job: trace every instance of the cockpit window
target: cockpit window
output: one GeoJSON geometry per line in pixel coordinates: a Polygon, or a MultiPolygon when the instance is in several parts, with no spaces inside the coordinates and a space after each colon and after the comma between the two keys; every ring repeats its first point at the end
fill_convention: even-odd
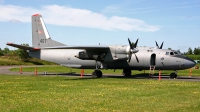
{"type": "Polygon", "coordinates": [[[184,55],[179,51],[177,51],[179,55],[184,55]]]}
{"type": "Polygon", "coordinates": [[[176,55],[180,54],[178,52],[174,52],[175,56],[176,55]]]}
{"type": "Polygon", "coordinates": [[[166,52],[166,55],[169,55],[169,52],[166,52]]]}
{"type": "Polygon", "coordinates": [[[170,55],[174,55],[174,52],[170,52],[170,55]]]}

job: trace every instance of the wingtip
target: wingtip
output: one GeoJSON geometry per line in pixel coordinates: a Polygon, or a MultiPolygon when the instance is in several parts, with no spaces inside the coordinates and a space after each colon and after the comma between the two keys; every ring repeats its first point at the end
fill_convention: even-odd
{"type": "Polygon", "coordinates": [[[8,42],[7,41],[6,45],[10,45],[14,43],[8,42]]]}

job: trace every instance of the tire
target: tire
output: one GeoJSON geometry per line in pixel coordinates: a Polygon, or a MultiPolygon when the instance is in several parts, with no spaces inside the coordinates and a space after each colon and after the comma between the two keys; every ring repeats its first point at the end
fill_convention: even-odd
{"type": "Polygon", "coordinates": [[[177,78],[177,74],[173,73],[171,73],[170,76],[171,79],[177,78]]]}
{"type": "Polygon", "coordinates": [[[131,75],[131,70],[129,69],[123,69],[123,70],[122,74],[127,77],[130,77],[131,75]]]}
{"type": "Polygon", "coordinates": [[[102,72],[100,70],[96,70],[92,73],[92,77],[95,78],[101,78],[102,76],[102,72]]]}
{"type": "Polygon", "coordinates": [[[97,78],[96,72],[94,70],[92,73],[92,78],[97,78]]]}
{"type": "Polygon", "coordinates": [[[101,78],[102,76],[102,72],[99,70],[97,70],[97,78],[101,78]]]}

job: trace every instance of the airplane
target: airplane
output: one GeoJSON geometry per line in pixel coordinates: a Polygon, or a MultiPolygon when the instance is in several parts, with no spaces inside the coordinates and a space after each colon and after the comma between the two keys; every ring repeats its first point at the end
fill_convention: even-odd
{"type": "Polygon", "coordinates": [[[33,14],[32,17],[32,47],[11,43],[7,43],[7,45],[18,48],[22,49],[27,50],[30,56],[47,61],[54,62],[63,66],[74,68],[83,69],[94,69],[94,73],[93,71],[92,76],[93,77],[101,78],[103,74],[102,75],[101,69],[123,69],[122,74],[125,76],[129,76],[132,74],[131,70],[174,70],[174,72],[170,74],[170,78],[177,78],[177,70],[181,70],[191,68],[196,65],[195,61],[189,58],[174,50],[162,49],[163,43],[159,47],[156,41],[156,47],[137,47],[138,39],[136,41],[134,46],[128,37],[128,41],[129,45],[113,45],[105,46],[107,45],[84,46],[69,46],[51,39],[42,17],[41,14],[33,14]]]}

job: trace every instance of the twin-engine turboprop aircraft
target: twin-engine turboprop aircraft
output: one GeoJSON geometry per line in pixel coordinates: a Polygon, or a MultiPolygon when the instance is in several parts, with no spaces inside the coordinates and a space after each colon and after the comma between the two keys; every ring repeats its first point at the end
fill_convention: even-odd
{"type": "MultiPolygon", "coordinates": [[[[23,49],[28,51],[30,56],[38,58],[44,60],[57,63],[63,66],[74,68],[87,69],[95,69],[91,76],[96,77],[102,77],[102,73],[99,69],[123,69],[123,76],[131,76],[131,70],[178,70],[187,69],[193,67],[196,63],[191,59],[183,55],[176,51],[172,50],[162,49],[163,44],[159,47],[156,41],[157,48],[151,47],[137,47],[138,39],[133,46],[131,42],[128,38],[129,45],[116,45],[104,46],[100,45],[94,46],[69,46],[53,40],[50,37],[43,20],[41,14],[33,14],[32,17],[32,47],[29,47],[11,43],[7,43],[7,45],[23,49]]],[[[177,76],[176,71],[169,76],[175,79],[177,76]]]]}

